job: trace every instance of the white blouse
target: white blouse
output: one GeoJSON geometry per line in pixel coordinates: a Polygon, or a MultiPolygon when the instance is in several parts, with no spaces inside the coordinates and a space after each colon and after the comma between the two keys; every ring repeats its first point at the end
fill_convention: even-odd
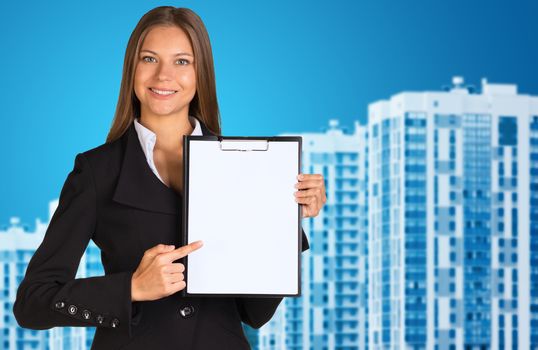
{"type": "MultiPolygon", "coordinates": [[[[161,182],[165,183],[160,176],[156,167],[154,163],[153,155],[153,151],[156,143],[156,134],[150,130],[139,123],[137,118],[135,118],[134,123],[137,134],[143,151],[147,160],[149,166],[153,172],[161,182]]],[[[193,136],[199,136],[203,135],[200,123],[196,117],[189,116],[189,120],[194,127],[193,132],[190,134],[193,136]]]]}

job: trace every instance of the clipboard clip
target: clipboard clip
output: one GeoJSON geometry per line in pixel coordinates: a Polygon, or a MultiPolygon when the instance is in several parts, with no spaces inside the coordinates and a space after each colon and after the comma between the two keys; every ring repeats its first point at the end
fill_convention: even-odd
{"type": "Polygon", "coordinates": [[[268,151],[269,145],[269,140],[220,140],[219,145],[221,151],[239,151],[243,152],[254,151],[268,151]]]}

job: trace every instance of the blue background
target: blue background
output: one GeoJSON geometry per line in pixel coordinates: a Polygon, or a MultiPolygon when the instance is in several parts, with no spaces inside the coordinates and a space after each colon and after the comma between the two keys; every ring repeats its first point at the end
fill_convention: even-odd
{"type": "Polygon", "coordinates": [[[76,154],[102,144],[106,137],[114,112],[118,94],[126,43],[139,18],[153,7],[164,5],[189,7],[199,14],[207,26],[213,47],[224,135],[272,135],[285,132],[321,131],[328,119],[337,118],[350,129],[354,120],[366,121],[367,104],[405,90],[437,90],[450,83],[452,75],[463,75],[468,83],[478,86],[482,76],[493,82],[518,84],[520,92],[537,95],[538,91],[538,2],[509,1],[332,1],[278,1],[264,2],[242,1],[196,1],[160,2],[139,1],[0,2],[0,21],[2,69],[0,91],[0,112],[3,128],[0,139],[0,150],[2,159],[0,209],[0,226],[7,226],[9,217],[18,216],[31,228],[36,217],[47,219],[47,202],[58,196],[76,154]]]}

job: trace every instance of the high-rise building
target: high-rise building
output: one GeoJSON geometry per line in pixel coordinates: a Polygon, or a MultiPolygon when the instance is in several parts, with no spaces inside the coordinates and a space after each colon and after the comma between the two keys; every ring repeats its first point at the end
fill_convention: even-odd
{"type": "Polygon", "coordinates": [[[367,262],[366,258],[367,242],[367,209],[366,204],[367,170],[367,130],[356,122],[354,131],[350,133],[339,126],[337,120],[331,120],[329,129],[322,133],[302,133],[303,143],[302,169],[304,173],[323,175],[327,192],[327,203],[316,218],[303,219],[303,227],[309,238],[310,249],[302,254],[302,296],[298,298],[285,298],[275,318],[260,330],[260,349],[362,349],[367,342],[367,262]],[[279,330],[286,333],[279,335],[274,334],[279,330]]]}
{"type": "MultiPolygon", "coordinates": [[[[39,349],[62,350],[82,350],[89,349],[96,329],[92,327],[61,327],[43,331],[25,329],[18,326],[12,311],[18,287],[24,276],[28,263],[45,236],[48,223],[43,223],[37,218],[34,231],[29,230],[21,224],[19,218],[12,218],[9,227],[5,230],[0,231],[0,292],[0,302],[2,306],[0,310],[0,349],[39,349]]],[[[95,244],[90,243],[81,260],[76,277],[89,277],[103,274],[99,251],[95,244]]],[[[49,203],[49,223],[59,201],[55,200],[49,203]]]]}
{"type": "MultiPolygon", "coordinates": [[[[455,78],[453,87],[443,91],[401,93],[369,106],[369,122],[362,138],[353,138],[337,129],[335,120],[327,133],[304,134],[304,172],[325,174],[329,202],[319,218],[305,222],[313,248],[303,256],[303,298],[287,299],[282,307],[284,316],[274,319],[284,325],[287,347],[336,349],[346,347],[382,349],[416,348],[442,349],[537,348],[538,338],[538,98],[519,94],[515,85],[483,83],[479,93],[463,85],[463,79],[455,78]],[[352,188],[364,201],[353,203],[348,209],[363,207],[354,217],[365,224],[363,229],[356,227],[357,247],[349,257],[343,248],[346,243],[338,204],[347,204],[339,187],[342,183],[336,164],[365,157],[360,162],[367,171],[364,175],[354,174],[350,177],[364,184],[364,188],[352,188]],[[359,297],[358,314],[364,315],[362,321],[346,318],[347,295],[338,288],[347,284],[359,289],[349,297],[359,297]],[[348,273],[356,273],[352,278],[340,278],[346,270],[339,264],[349,259],[359,262],[348,273]],[[346,342],[347,336],[357,336],[358,343],[346,342]],[[349,324],[360,325],[351,331],[349,324]]],[[[274,337],[275,328],[262,329],[261,337],[274,337]]]]}
{"type": "Polygon", "coordinates": [[[405,92],[392,96],[389,100],[372,103],[369,107],[369,263],[369,321],[369,343],[371,349],[441,349],[538,348],[538,119],[538,97],[518,94],[516,85],[489,83],[483,79],[481,93],[463,85],[463,78],[455,77],[453,88],[438,92],[405,92]]]}

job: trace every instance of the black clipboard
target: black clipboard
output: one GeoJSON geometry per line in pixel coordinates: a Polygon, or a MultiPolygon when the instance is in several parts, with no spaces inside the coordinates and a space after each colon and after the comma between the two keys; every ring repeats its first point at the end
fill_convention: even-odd
{"type": "Polygon", "coordinates": [[[205,242],[203,247],[184,258],[186,287],[182,291],[182,296],[275,297],[296,297],[301,295],[301,261],[302,243],[301,210],[293,194],[296,190],[294,186],[301,168],[302,138],[293,136],[258,137],[230,136],[184,136],[183,174],[184,178],[182,236],[182,246],[201,239],[205,242]]]}

